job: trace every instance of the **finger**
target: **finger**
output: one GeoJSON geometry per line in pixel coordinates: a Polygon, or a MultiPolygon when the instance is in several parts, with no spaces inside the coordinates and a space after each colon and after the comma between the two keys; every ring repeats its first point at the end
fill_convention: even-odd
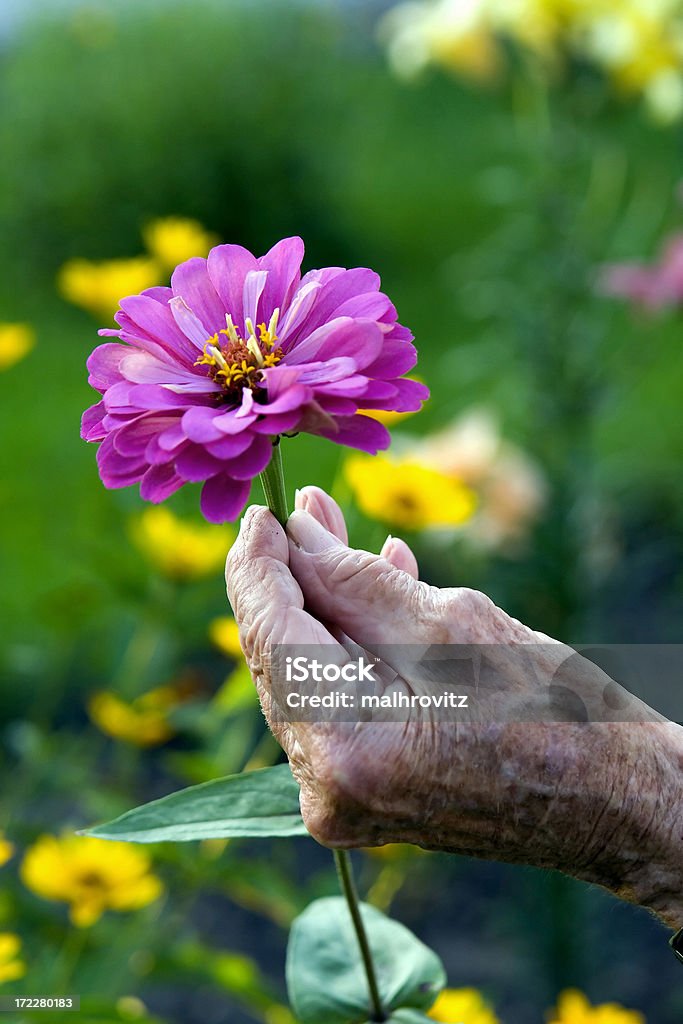
{"type": "Polygon", "coordinates": [[[293,513],[286,526],[290,544],[290,567],[302,590],[307,607],[313,614],[338,626],[356,642],[368,648],[377,644],[396,643],[424,643],[425,628],[434,618],[431,597],[431,589],[415,580],[409,573],[397,568],[381,556],[349,548],[307,512],[299,510],[293,513]]]}
{"type": "Polygon", "coordinates": [[[321,525],[345,544],[348,544],[348,535],[343,513],[335,500],[319,487],[309,485],[296,492],[295,501],[295,509],[306,511],[312,515],[321,525]]]}
{"type": "Polygon", "coordinates": [[[321,624],[304,611],[304,599],[300,587],[289,570],[289,546],[283,529],[269,510],[261,506],[251,506],[243,518],[239,534],[228,555],[226,566],[226,582],[229,599],[240,630],[240,641],[250,664],[255,660],[257,669],[268,645],[275,643],[334,643],[333,638],[321,624]]]}
{"type": "Polygon", "coordinates": [[[226,566],[226,581],[228,594],[240,632],[240,641],[267,720],[276,737],[291,759],[300,760],[302,735],[288,723],[282,709],[281,672],[275,672],[277,678],[273,679],[273,644],[302,645],[305,651],[311,645],[326,645],[332,660],[337,653],[346,662],[348,655],[322,624],[303,609],[304,600],[301,589],[289,570],[289,553],[287,539],[281,526],[266,507],[252,506],[244,516],[238,537],[228,555],[226,566]]]}
{"type": "Polygon", "coordinates": [[[390,534],[385,541],[380,551],[380,557],[384,558],[388,561],[396,568],[408,573],[413,579],[417,580],[419,576],[419,571],[417,561],[412,551],[406,542],[400,538],[392,537],[390,534]]]}

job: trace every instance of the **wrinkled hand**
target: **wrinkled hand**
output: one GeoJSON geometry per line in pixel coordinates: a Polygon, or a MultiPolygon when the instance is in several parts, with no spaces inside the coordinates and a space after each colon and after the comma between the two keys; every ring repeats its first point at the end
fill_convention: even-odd
{"type": "Polygon", "coordinates": [[[436,589],[418,581],[416,560],[405,542],[389,537],[379,556],[347,547],[345,520],[334,500],[316,487],[301,490],[285,533],[267,508],[250,507],[227,562],[228,592],[240,630],[241,641],[267,720],[287,754],[301,788],[301,809],[307,827],[320,842],[332,846],[362,846],[404,841],[430,848],[556,868],[605,885],[622,897],[648,904],[673,925],[683,923],[683,863],[681,855],[681,732],[644,706],[638,725],[599,720],[607,678],[567,649],[512,619],[481,593],[463,588],[436,589]],[[348,640],[369,652],[388,644],[492,644],[504,684],[497,693],[495,713],[476,723],[439,722],[418,707],[406,722],[283,722],[271,709],[270,652],[274,644],[348,645],[348,640]],[[537,680],[550,678],[564,663],[571,678],[564,680],[590,710],[590,724],[558,720],[537,680]],[[538,672],[509,653],[532,644],[538,672]]]}

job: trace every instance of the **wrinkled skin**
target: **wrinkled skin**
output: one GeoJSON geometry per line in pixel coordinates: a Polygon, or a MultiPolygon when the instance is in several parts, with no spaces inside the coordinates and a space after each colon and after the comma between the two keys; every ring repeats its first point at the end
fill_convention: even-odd
{"type": "MultiPolygon", "coordinates": [[[[302,814],[310,833],[326,846],[351,847],[406,841],[428,848],[558,869],[606,887],[619,896],[652,908],[672,928],[683,924],[683,730],[637,701],[637,720],[615,721],[614,700],[605,703],[607,677],[563,646],[515,621],[479,592],[461,588],[436,589],[419,581],[416,559],[404,541],[389,537],[379,556],[347,547],[346,525],[337,504],[319,488],[309,487],[297,494],[296,508],[284,531],[266,508],[250,507],[227,562],[228,593],[240,630],[241,641],[269,724],[286,752],[301,787],[302,814]],[[271,707],[270,652],[273,644],[324,644],[349,647],[349,640],[371,654],[378,644],[487,644],[498,653],[497,673],[502,682],[494,707],[477,722],[440,722],[417,708],[404,723],[380,721],[309,723],[283,722],[271,707]],[[581,697],[591,722],[559,720],[537,678],[549,678],[561,665],[561,681],[581,697]],[[513,654],[523,644],[536,665],[513,654]]],[[[392,684],[411,692],[410,679],[392,684]]]]}

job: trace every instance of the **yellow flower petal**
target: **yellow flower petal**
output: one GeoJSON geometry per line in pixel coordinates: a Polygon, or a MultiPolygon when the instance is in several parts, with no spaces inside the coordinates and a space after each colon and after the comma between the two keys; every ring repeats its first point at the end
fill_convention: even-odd
{"type": "Polygon", "coordinates": [[[459,526],[472,516],[476,503],[474,492],[457,480],[415,461],[393,461],[383,456],[369,456],[359,455],[349,457],[344,466],[344,474],[359,507],[369,516],[392,525],[414,530],[430,527],[459,526]]]}
{"type": "Polygon", "coordinates": [[[71,920],[77,927],[91,927],[105,910],[133,910],[147,905],[157,899],[163,890],[161,880],[150,871],[151,862],[148,853],[124,843],[103,841],[92,837],[65,836],[61,838],[47,835],[39,838],[27,852],[22,863],[20,873],[25,886],[42,898],[69,903],[71,920]]]}
{"type": "Polygon", "coordinates": [[[12,933],[0,933],[0,962],[4,962],[15,958],[19,952],[21,947],[21,941],[18,936],[12,933]]]}
{"type": "Polygon", "coordinates": [[[234,619],[228,616],[213,619],[209,626],[209,635],[212,642],[224,653],[234,659],[242,660],[243,654],[239,638],[239,628],[234,619]]]}
{"type": "Polygon", "coordinates": [[[428,1014],[431,1019],[448,1024],[499,1024],[499,1020],[480,992],[473,988],[463,988],[459,989],[445,989],[440,993],[428,1014]]]}
{"type": "Polygon", "coordinates": [[[16,960],[6,964],[0,963],[0,984],[6,982],[16,980],[24,976],[27,970],[26,964],[20,960],[16,960]]]}
{"type": "Polygon", "coordinates": [[[24,358],[33,348],[35,344],[35,334],[31,327],[25,324],[17,323],[1,323],[0,328],[0,370],[8,369],[24,358]]]}
{"type": "Polygon", "coordinates": [[[14,854],[15,848],[13,844],[4,838],[1,832],[0,834],[0,867],[9,861],[14,854]]]}
{"type": "Polygon", "coordinates": [[[163,884],[157,876],[146,874],[135,881],[131,881],[125,886],[114,889],[110,892],[108,903],[110,908],[121,911],[138,909],[144,907],[157,900],[162,894],[164,890],[163,884]]]}
{"type": "Polygon", "coordinates": [[[610,1003],[592,1006],[584,994],[577,990],[569,989],[560,994],[556,1009],[551,1012],[549,1024],[645,1024],[645,1018],[637,1011],[628,1010],[614,1003],[610,1003]]]}
{"type": "Polygon", "coordinates": [[[21,949],[21,941],[18,936],[12,933],[0,933],[0,984],[20,978],[26,973],[26,965],[18,956],[21,949]]]}
{"type": "Polygon", "coordinates": [[[140,292],[159,283],[161,276],[159,268],[153,260],[143,256],[134,258],[96,262],[80,259],[71,260],[62,267],[57,278],[58,288],[64,298],[100,318],[111,321],[121,299],[140,292]]]}
{"type": "Polygon", "coordinates": [[[99,920],[105,909],[104,904],[98,900],[81,900],[71,904],[69,914],[70,920],[76,927],[83,928],[91,927],[99,920]]]}
{"type": "Polygon", "coordinates": [[[88,712],[95,725],[108,736],[141,747],[149,747],[163,744],[175,734],[167,719],[167,709],[173,705],[156,703],[153,696],[166,688],[160,688],[156,691],[151,691],[129,704],[110,691],[101,691],[93,695],[88,704],[88,712]]]}
{"type": "Polygon", "coordinates": [[[131,524],[131,536],[134,543],[156,568],[170,578],[181,580],[193,580],[215,572],[223,567],[227,552],[235,537],[235,531],[229,526],[184,521],[176,516],[167,507],[152,507],[144,510],[131,524]]]}
{"type": "Polygon", "coordinates": [[[151,222],[142,232],[146,247],[151,254],[161,265],[170,270],[180,263],[193,257],[206,257],[209,251],[219,241],[216,236],[206,231],[198,221],[192,219],[177,217],[166,217],[151,222]]]}

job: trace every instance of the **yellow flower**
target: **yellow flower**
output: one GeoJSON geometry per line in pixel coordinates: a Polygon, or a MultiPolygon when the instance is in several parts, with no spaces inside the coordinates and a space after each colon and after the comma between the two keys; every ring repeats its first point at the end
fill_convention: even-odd
{"type": "Polygon", "coordinates": [[[239,639],[239,629],[234,619],[228,616],[215,618],[209,625],[209,636],[213,643],[224,653],[230,657],[236,659],[241,659],[243,655],[239,639]]]}
{"type": "Polygon", "coordinates": [[[159,283],[161,274],[158,265],[148,257],[141,256],[132,258],[96,262],[80,259],[69,260],[61,269],[57,279],[58,287],[64,298],[103,319],[111,320],[122,298],[142,291],[159,283]]]}
{"type": "Polygon", "coordinates": [[[159,878],[150,872],[150,859],[147,853],[126,843],[105,841],[90,837],[42,835],[27,852],[21,866],[21,881],[35,894],[49,900],[69,903],[71,920],[77,927],[88,927],[94,924],[106,910],[127,911],[139,909],[155,901],[164,891],[159,878]]]}
{"type": "Polygon", "coordinates": [[[610,0],[599,0],[593,5],[583,5],[577,0],[577,12],[573,29],[577,48],[601,67],[621,92],[643,95],[652,114],[660,121],[672,121],[683,115],[683,11],[678,0],[623,0],[619,5],[610,0]]]}
{"type": "Polygon", "coordinates": [[[14,853],[15,849],[13,844],[4,838],[4,834],[0,832],[0,867],[2,866],[10,860],[14,853]]]}
{"type": "Polygon", "coordinates": [[[437,0],[431,3],[404,3],[389,11],[380,24],[380,33],[388,45],[389,58],[397,74],[410,78],[432,61],[480,81],[489,81],[497,76],[501,64],[498,44],[488,24],[486,5],[479,0],[437,0]]]}
{"type": "Polygon", "coordinates": [[[20,978],[26,973],[26,964],[18,957],[21,947],[21,942],[18,936],[12,933],[2,932],[0,936],[0,984],[20,978]]]}
{"type": "Polygon", "coordinates": [[[141,747],[148,747],[162,744],[172,737],[175,731],[168,721],[168,712],[185,699],[176,686],[162,686],[148,692],[128,703],[111,691],[101,691],[93,695],[88,704],[88,712],[95,725],[108,736],[141,747]]]}
{"type": "Polygon", "coordinates": [[[585,996],[577,990],[567,990],[560,995],[557,1008],[550,1013],[549,1024],[645,1024],[645,1019],[643,1015],[636,1011],[627,1010],[615,1003],[602,1004],[598,1006],[592,1007],[585,996]]]}
{"type": "Polygon", "coordinates": [[[679,0],[416,0],[411,0],[390,10],[380,25],[391,63],[398,74],[411,77],[432,62],[464,76],[487,83],[496,78],[506,62],[501,40],[508,39],[524,53],[536,55],[549,75],[568,63],[566,57],[571,53],[599,67],[619,92],[643,96],[650,111],[659,121],[670,122],[683,116],[683,9],[679,0]]]}
{"type": "Polygon", "coordinates": [[[214,572],[224,566],[227,550],[235,536],[234,530],[226,525],[218,526],[205,523],[186,522],[178,518],[167,507],[152,507],[145,510],[133,523],[131,529],[132,538],[138,547],[161,572],[171,578],[186,580],[196,579],[214,572]]]}
{"type": "Polygon", "coordinates": [[[499,1024],[498,1018],[488,1005],[479,991],[473,988],[463,988],[461,989],[444,989],[440,994],[428,1014],[431,1019],[449,1024],[499,1024]]]}
{"type": "Polygon", "coordinates": [[[32,328],[25,324],[17,323],[1,323],[0,328],[0,370],[8,369],[26,356],[33,348],[35,344],[35,336],[32,328]]]}
{"type": "Polygon", "coordinates": [[[218,241],[216,236],[206,231],[198,221],[179,217],[167,217],[152,221],[142,232],[146,247],[151,254],[164,268],[173,269],[179,263],[196,256],[206,257],[209,251],[218,241]]]}
{"type": "Polygon", "coordinates": [[[348,458],[344,466],[344,473],[359,506],[367,515],[387,523],[408,529],[418,530],[430,527],[462,525],[473,513],[475,506],[474,493],[455,479],[415,461],[404,460],[395,462],[383,456],[367,456],[359,455],[348,458]]]}

